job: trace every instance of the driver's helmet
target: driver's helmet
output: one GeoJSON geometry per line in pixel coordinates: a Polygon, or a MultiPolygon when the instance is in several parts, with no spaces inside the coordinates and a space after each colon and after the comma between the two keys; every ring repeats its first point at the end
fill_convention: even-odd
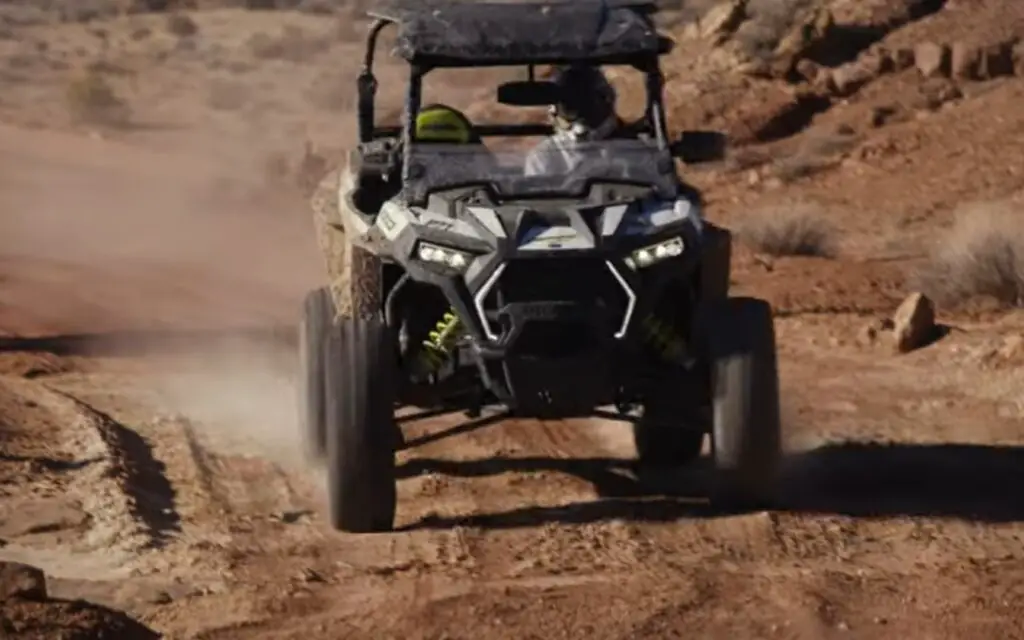
{"type": "Polygon", "coordinates": [[[557,87],[559,95],[559,102],[549,108],[556,132],[578,139],[602,139],[611,134],[619,124],[615,110],[616,92],[600,69],[594,66],[574,65],[556,69],[552,79],[557,87]]]}
{"type": "Polygon", "coordinates": [[[455,143],[465,143],[476,142],[478,138],[475,133],[471,122],[462,112],[449,106],[441,104],[431,104],[420,108],[417,114],[415,122],[415,139],[420,142],[455,143]]]}

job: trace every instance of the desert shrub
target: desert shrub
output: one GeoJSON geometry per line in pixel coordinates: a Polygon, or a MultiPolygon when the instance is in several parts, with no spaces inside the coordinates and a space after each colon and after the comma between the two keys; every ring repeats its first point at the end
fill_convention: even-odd
{"type": "Polygon", "coordinates": [[[1005,203],[981,203],[962,208],[957,212],[953,225],[939,239],[924,265],[914,275],[918,288],[934,298],[938,303],[954,306],[971,300],[984,298],[996,301],[1006,306],[1024,307],[1024,207],[1005,203]]]}
{"type": "Polygon", "coordinates": [[[777,160],[772,167],[772,174],[786,184],[820,173],[834,166],[835,162],[829,159],[806,154],[800,153],[777,160]]]}
{"type": "Polygon", "coordinates": [[[799,207],[778,207],[757,212],[736,226],[736,233],[743,242],[759,253],[775,256],[799,256],[832,257],[836,254],[835,229],[812,210],[799,207]]]}
{"type": "Polygon", "coordinates": [[[179,37],[188,37],[196,35],[199,29],[197,24],[192,18],[185,14],[179,13],[172,13],[167,16],[166,25],[167,30],[172,34],[179,37]]]}
{"type": "Polygon", "coordinates": [[[784,183],[788,183],[820,173],[838,166],[843,158],[847,154],[860,143],[861,138],[853,134],[847,134],[807,131],[802,137],[794,153],[777,158],[773,164],[772,173],[784,183]]]}
{"type": "Polygon", "coordinates": [[[861,143],[862,138],[854,133],[815,131],[811,130],[806,132],[800,146],[801,153],[819,157],[835,157],[848,153],[861,143]]]}
{"type": "Polygon", "coordinates": [[[87,124],[96,124],[114,126],[126,124],[129,118],[129,110],[125,101],[119,96],[102,72],[90,67],[81,72],[71,79],[67,87],[65,96],[69,113],[76,122],[87,124]]]}
{"type": "Polygon", "coordinates": [[[314,35],[299,27],[287,25],[277,34],[257,33],[250,37],[248,41],[249,50],[255,58],[262,60],[285,60],[298,63],[305,62],[328,49],[331,43],[329,38],[314,35]]]}

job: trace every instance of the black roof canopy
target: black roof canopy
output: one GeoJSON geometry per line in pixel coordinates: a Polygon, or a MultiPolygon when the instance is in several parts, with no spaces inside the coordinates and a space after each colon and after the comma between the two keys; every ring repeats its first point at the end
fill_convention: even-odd
{"type": "Polygon", "coordinates": [[[411,63],[438,66],[483,66],[529,64],[560,64],[576,62],[592,62],[596,64],[628,64],[646,56],[664,54],[672,49],[672,41],[658,34],[650,17],[657,7],[649,0],[566,0],[515,2],[448,0],[404,0],[373,11],[370,15],[397,23],[396,54],[411,63]]]}

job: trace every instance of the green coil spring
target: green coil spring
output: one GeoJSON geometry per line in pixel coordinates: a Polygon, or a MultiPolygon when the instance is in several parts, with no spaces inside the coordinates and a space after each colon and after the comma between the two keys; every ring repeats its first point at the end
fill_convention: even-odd
{"type": "Polygon", "coordinates": [[[685,341],[678,336],[667,323],[651,315],[646,318],[642,325],[647,339],[656,350],[665,358],[672,361],[680,362],[687,357],[687,350],[685,341]]]}
{"type": "Polygon", "coordinates": [[[437,322],[434,330],[429,333],[427,338],[422,344],[424,348],[421,354],[422,364],[431,372],[436,372],[450,359],[454,345],[460,334],[461,322],[452,309],[443,315],[442,319],[437,322]]]}
{"type": "MultiPolygon", "coordinates": [[[[453,347],[460,334],[461,322],[453,310],[448,310],[436,324],[435,329],[430,332],[427,339],[422,342],[423,349],[421,356],[423,366],[430,372],[437,372],[451,357],[453,347]]],[[[665,358],[674,361],[680,361],[686,358],[687,352],[685,341],[675,334],[667,323],[652,315],[647,317],[642,324],[647,340],[665,358]]]]}

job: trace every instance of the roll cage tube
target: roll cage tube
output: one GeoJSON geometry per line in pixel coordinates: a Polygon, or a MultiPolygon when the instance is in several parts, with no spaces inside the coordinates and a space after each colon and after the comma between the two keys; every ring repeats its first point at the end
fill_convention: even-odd
{"type": "MultiPolygon", "coordinates": [[[[408,89],[404,106],[404,120],[401,133],[401,143],[403,149],[408,150],[414,140],[416,127],[416,117],[421,104],[422,90],[422,78],[430,69],[417,65],[411,65],[408,89]]],[[[411,153],[402,153],[401,181],[404,186],[411,177],[411,153]]]]}
{"type": "Polygon", "coordinates": [[[367,35],[363,64],[357,79],[357,101],[358,132],[360,142],[365,143],[372,141],[374,137],[375,119],[375,97],[378,86],[377,81],[373,72],[373,67],[377,38],[384,27],[393,22],[385,19],[377,19],[372,24],[367,35]]]}
{"type": "Polygon", "coordinates": [[[637,69],[645,73],[647,100],[646,116],[653,126],[657,143],[660,149],[667,149],[669,145],[667,130],[667,124],[663,101],[664,79],[657,57],[651,60],[647,60],[640,64],[636,65],[637,69]]]}
{"type": "MultiPolygon", "coordinates": [[[[375,99],[378,83],[373,71],[377,40],[381,31],[395,21],[379,17],[371,25],[367,35],[363,62],[357,81],[357,111],[359,139],[361,143],[371,142],[377,135],[375,124],[375,99]]],[[[647,103],[644,117],[653,128],[657,145],[662,149],[668,148],[667,127],[663,103],[663,75],[659,66],[658,54],[638,60],[633,67],[645,74],[645,84],[647,103]]],[[[401,144],[406,148],[413,142],[415,131],[415,117],[421,104],[422,78],[434,67],[412,64],[410,71],[410,78],[403,111],[405,118],[400,133],[401,144]]],[[[402,154],[402,182],[409,180],[411,163],[408,154],[402,154]]],[[[535,77],[534,64],[528,64],[527,73],[531,80],[535,77]]]]}
{"type": "MultiPolygon", "coordinates": [[[[648,121],[654,133],[659,148],[666,149],[669,145],[663,99],[664,79],[658,63],[658,55],[640,60],[631,66],[645,75],[646,108],[642,119],[648,121]]],[[[425,64],[412,64],[410,68],[410,77],[403,109],[405,121],[402,126],[394,129],[386,128],[388,136],[398,134],[403,144],[408,144],[413,141],[415,128],[413,124],[421,102],[423,77],[438,66],[425,64]]],[[[526,125],[485,125],[479,127],[494,135],[534,135],[536,126],[526,125]]],[[[534,64],[529,64],[527,70],[530,81],[535,78],[534,64]]]]}

